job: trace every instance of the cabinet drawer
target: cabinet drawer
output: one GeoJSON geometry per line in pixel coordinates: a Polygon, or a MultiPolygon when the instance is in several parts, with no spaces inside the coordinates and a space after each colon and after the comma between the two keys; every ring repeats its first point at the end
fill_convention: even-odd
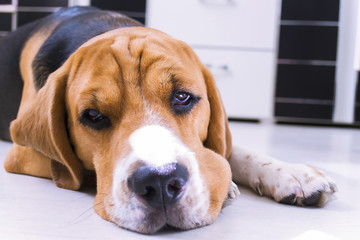
{"type": "Polygon", "coordinates": [[[271,52],[232,51],[200,49],[195,49],[195,51],[203,63],[209,67],[213,74],[222,97],[228,116],[234,118],[257,119],[270,118],[273,114],[274,77],[275,55],[271,52]]]}
{"type": "Polygon", "coordinates": [[[340,0],[300,0],[302,1],[296,0],[282,0],[282,13],[281,20],[294,20],[317,21],[338,21],[339,15],[339,10],[340,0]]]}
{"type": "Polygon", "coordinates": [[[0,13],[0,31],[11,31],[11,23],[12,17],[11,13],[0,13]]]}
{"type": "Polygon", "coordinates": [[[278,0],[148,0],[147,5],[147,18],[146,25],[163,31],[192,45],[219,46],[249,48],[274,49],[275,45],[280,4],[278,0]]]}

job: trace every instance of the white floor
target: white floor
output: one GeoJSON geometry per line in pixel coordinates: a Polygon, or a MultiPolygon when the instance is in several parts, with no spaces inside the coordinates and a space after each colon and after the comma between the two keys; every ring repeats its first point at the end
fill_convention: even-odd
{"type": "Polygon", "coordinates": [[[240,187],[241,194],[232,204],[224,209],[216,222],[208,227],[187,231],[164,231],[152,236],[147,236],[120,229],[113,224],[103,220],[93,212],[92,206],[94,195],[94,191],[80,192],[59,189],[49,180],[32,177],[6,173],[1,165],[11,145],[0,141],[0,239],[146,239],[279,239],[360,239],[360,129],[350,129],[326,128],[264,124],[232,123],[230,125],[233,135],[233,143],[266,153],[285,161],[310,164],[322,169],[336,180],[339,190],[336,199],[323,208],[303,208],[278,204],[265,197],[259,197],[249,190],[240,187]]]}

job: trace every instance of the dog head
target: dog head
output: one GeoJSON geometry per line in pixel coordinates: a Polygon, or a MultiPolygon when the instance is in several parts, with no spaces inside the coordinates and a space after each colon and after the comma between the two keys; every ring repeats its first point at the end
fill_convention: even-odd
{"type": "Polygon", "coordinates": [[[96,171],[97,180],[97,193],[94,205],[96,212],[105,219],[113,222],[124,228],[144,233],[152,233],[167,225],[183,229],[190,229],[210,224],[217,218],[230,187],[231,173],[227,160],[231,152],[231,139],[223,106],[213,78],[188,45],[156,30],[138,27],[113,30],[92,39],[79,48],[58,70],[50,75],[45,86],[41,89],[26,111],[22,111],[12,124],[11,129],[14,142],[32,147],[51,159],[53,179],[58,186],[70,189],[78,189],[81,185],[83,168],[96,171]]]}

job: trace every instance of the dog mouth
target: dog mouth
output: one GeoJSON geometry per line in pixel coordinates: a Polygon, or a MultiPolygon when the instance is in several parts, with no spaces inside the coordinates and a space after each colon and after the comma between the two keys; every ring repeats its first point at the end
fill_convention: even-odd
{"type": "Polygon", "coordinates": [[[171,232],[183,231],[184,230],[180,228],[169,224],[165,224],[158,232],[158,233],[162,233],[171,232]]]}
{"type": "Polygon", "coordinates": [[[164,209],[155,209],[147,207],[139,206],[137,208],[133,208],[130,212],[127,213],[128,218],[120,219],[113,215],[110,220],[114,223],[121,228],[146,235],[150,235],[165,232],[176,231],[180,231],[188,229],[183,227],[183,222],[185,219],[181,210],[179,210],[183,208],[175,205],[164,209]]]}

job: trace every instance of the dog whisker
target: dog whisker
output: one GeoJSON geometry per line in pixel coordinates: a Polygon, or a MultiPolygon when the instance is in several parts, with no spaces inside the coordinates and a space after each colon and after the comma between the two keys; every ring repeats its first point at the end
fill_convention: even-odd
{"type": "Polygon", "coordinates": [[[86,195],[79,197],[66,202],[63,204],[62,205],[62,206],[66,206],[70,204],[83,199],[87,197],[86,195]]]}
{"type": "MultiPolygon", "coordinates": [[[[87,209],[82,213],[71,221],[68,223],[72,225],[75,224],[77,224],[87,219],[97,213],[94,211],[91,212],[91,210],[95,209],[98,206],[103,205],[103,203],[104,202],[97,202],[99,203],[95,203],[92,207],[90,207],[87,209]]],[[[103,206],[101,207],[104,208],[103,206]]]]}

